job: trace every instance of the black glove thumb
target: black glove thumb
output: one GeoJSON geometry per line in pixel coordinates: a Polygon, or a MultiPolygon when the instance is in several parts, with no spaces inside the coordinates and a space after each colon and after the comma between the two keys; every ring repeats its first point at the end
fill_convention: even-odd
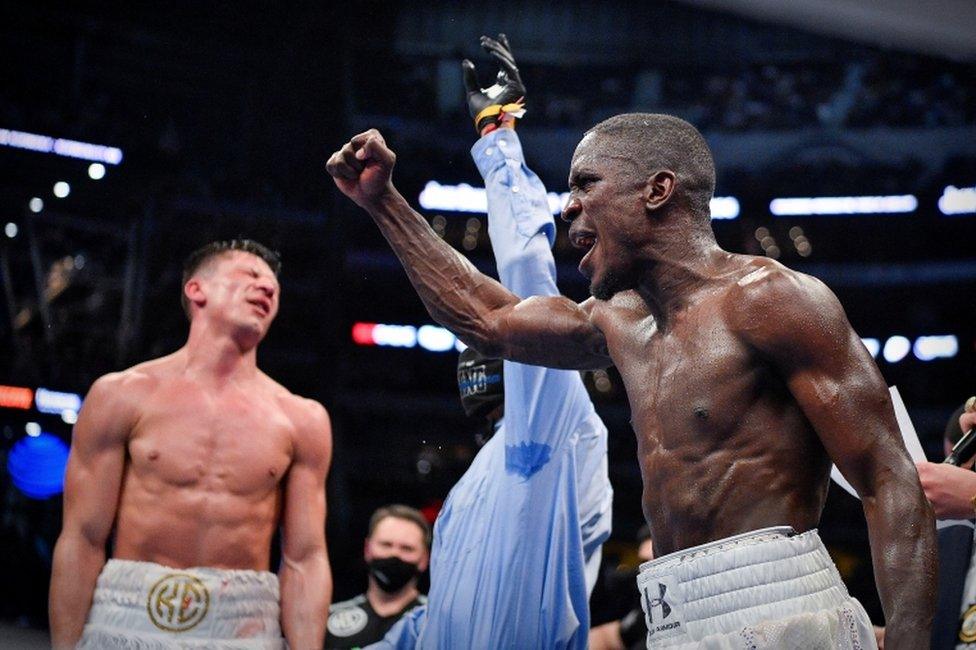
{"type": "Polygon", "coordinates": [[[467,93],[476,93],[481,91],[478,80],[474,64],[469,59],[464,59],[461,63],[464,83],[467,93]]]}

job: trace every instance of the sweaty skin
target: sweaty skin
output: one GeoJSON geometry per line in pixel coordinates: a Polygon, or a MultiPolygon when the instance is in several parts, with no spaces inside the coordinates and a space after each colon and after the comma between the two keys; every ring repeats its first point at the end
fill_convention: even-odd
{"type": "Polygon", "coordinates": [[[268,571],[271,539],[278,526],[282,525],[281,607],[282,631],[292,647],[321,648],[331,584],[324,534],[325,480],[331,455],[331,429],[327,413],[318,403],[293,395],[255,367],[255,349],[278,310],[278,284],[267,263],[246,252],[223,253],[204,274],[205,288],[187,286],[191,299],[202,297],[206,304],[194,314],[188,344],[174,353],[98,379],[91,388],[74,431],[66,477],[64,525],[55,550],[50,607],[53,646],[72,648],[81,635],[99,572],[105,562],[105,544],[114,529],[114,558],[150,562],[176,568],[203,567],[268,571]]]}
{"type": "Polygon", "coordinates": [[[676,198],[677,174],[664,169],[639,179],[601,134],[588,134],[576,149],[570,173],[570,199],[562,217],[572,222],[570,240],[588,251],[579,265],[596,297],[579,305],[561,296],[521,300],[475,268],[435,234],[394,188],[391,178],[395,157],[376,130],[360,133],[330,158],[327,168],[340,190],[369,212],[392,247],[432,316],[482,353],[527,363],[566,368],[618,367],[628,393],[645,490],[643,504],[658,555],[759,528],[787,524],[802,532],[817,526],[826,495],[831,459],[859,492],[868,524],[876,579],[888,624],[888,645],[893,648],[925,648],[935,600],[935,541],[933,516],[900,438],[883,377],[852,329],[836,297],[820,282],[767,259],[728,253],[717,246],[707,216],[695,215],[676,198]]]}

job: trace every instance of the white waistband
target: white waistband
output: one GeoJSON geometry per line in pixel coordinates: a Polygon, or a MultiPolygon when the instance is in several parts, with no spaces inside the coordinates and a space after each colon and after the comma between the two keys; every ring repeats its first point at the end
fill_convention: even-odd
{"type": "Polygon", "coordinates": [[[269,572],[244,570],[229,570],[201,567],[178,569],[153,563],[114,559],[107,562],[98,579],[86,627],[86,636],[95,632],[149,637],[161,635],[183,639],[280,639],[280,596],[277,576],[269,572]]]}
{"type": "Polygon", "coordinates": [[[765,621],[846,606],[852,601],[815,529],[798,535],[789,527],[773,527],[735,536],[673,553],[641,565],[637,581],[650,631],[656,627],[668,637],[699,639],[712,634],[727,633],[765,621]]]}

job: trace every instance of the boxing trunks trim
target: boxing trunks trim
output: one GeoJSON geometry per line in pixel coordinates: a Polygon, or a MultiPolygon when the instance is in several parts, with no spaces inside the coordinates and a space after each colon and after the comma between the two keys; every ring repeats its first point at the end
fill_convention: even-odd
{"type": "Polygon", "coordinates": [[[859,602],[850,597],[815,529],[798,535],[789,527],[774,527],[742,534],[676,552],[641,565],[637,581],[648,629],[647,648],[719,648],[724,649],[794,647],[875,648],[872,625],[859,602]]]}
{"type": "Polygon", "coordinates": [[[280,594],[277,576],[269,572],[217,569],[206,567],[178,569],[147,562],[111,559],[107,562],[100,573],[79,648],[105,648],[110,649],[147,648],[228,649],[279,650],[284,648],[280,627],[280,594]]]}

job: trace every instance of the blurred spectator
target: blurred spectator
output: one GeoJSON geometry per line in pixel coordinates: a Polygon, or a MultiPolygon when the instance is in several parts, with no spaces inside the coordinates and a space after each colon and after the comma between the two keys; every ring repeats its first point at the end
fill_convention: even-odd
{"type": "MultiPolygon", "coordinates": [[[[931,649],[936,650],[952,650],[976,642],[976,563],[974,559],[974,519],[976,515],[976,475],[973,471],[973,460],[971,459],[962,467],[939,463],[921,462],[917,464],[922,485],[939,521],[938,541],[939,563],[939,586],[937,607],[932,629],[931,649]]],[[[944,450],[947,455],[965,432],[976,426],[976,406],[971,398],[965,407],[961,407],[949,418],[944,435],[944,450]]],[[[876,628],[880,648],[884,648],[884,628],[876,628]]]]}
{"type": "Polygon", "coordinates": [[[331,604],[324,648],[359,648],[380,640],[402,615],[411,609],[426,602],[426,598],[418,590],[417,582],[419,575],[427,569],[432,531],[422,513],[407,506],[395,504],[378,508],[371,517],[368,536],[364,544],[364,556],[369,572],[367,591],[347,601],[331,604]]]}
{"type": "MultiPolygon", "coordinates": [[[[643,650],[647,643],[647,629],[644,613],[638,599],[634,599],[634,606],[621,619],[594,626],[589,632],[589,646],[591,650],[643,650]]],[[[648,527],[645,523],[637,533],[637,556],[641,564],[653,559],[653,545],[648,527]]],[[[636,582],[637,568],[629,570],[616,572],[611,579],[617,582],[625,582],[629,588],[628,595],[633,593],[633,586],[636,582]]]]}

